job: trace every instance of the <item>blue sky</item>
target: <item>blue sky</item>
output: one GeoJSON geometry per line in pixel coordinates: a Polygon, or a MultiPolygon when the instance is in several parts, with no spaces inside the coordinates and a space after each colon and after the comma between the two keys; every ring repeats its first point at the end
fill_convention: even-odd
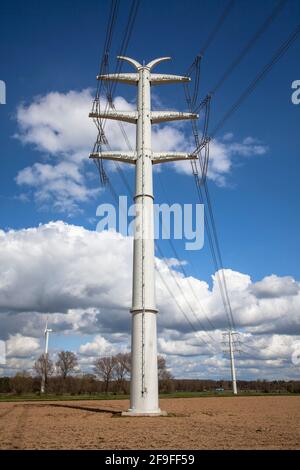
{"type": "MultiPolygon", "coordinates": [[[[51,164],[60,158],[32,141],[25,143],[26,130],[21,130],[20,105],[26,110],[33,103],[53,92],[65,95],[72,90],[78,94],[89,88],[93,96],[103,45],[110,1],[103,0],[38,2],[31,0],[26,3],[12,0],[1,5],[0,55],[1,59],[0,78],[7,83],[7,104],[0,107],[2,170],[0,174],[0,228],[5,231],[11,228],[17,231],[53,221],[61,220],[93,231],[96,225],[95,214],[98,202],[113,201],[108,190],[76,203],[79,210],[72,213],[56,210],[52,204],[43,205],[36,200],[34,185],[16,183],[17,175],[26,167],[31,167],[38,162],[51,164]]],[[[300,107],[291,103],[291,83],[300,77],[299,62],[300,42],[299,38],[219,132],[215,137],[226,153],[232,143],[241,144],[249,137],[265,150],[261,155],[252,150],[248,156],[238,153],[229,155],[231,167],[225,175],[225,181],[221,186],[213,177],[208,182],[213,204],[225,268],[250,276],[253,284],[270,275],[300,279],[299,254],[299,149],[299,127],[300,107]],[[223,139],[233,133],[230,141],[223,139]]],[[[140,61],[166,55],[172,56],[172,61],[161,64],[157,72],[183,74],[201,48],[225,5],[224,1],[175,0],[171,1],[142,0],[127,55],[140,61]]],[[[231,62],[273,9],[276,2],[237,0],[219,32],[204,56],[201,69],[200,97],[204,97],[216,83],[231,62]]],[[[253,48],[212,99],[210,130],[214,127],[280,45],[300,23],[300,2],[290,0],[253,48]]],[[[171,202],[198,202],[192,177],[166,165],[161,170],[161,177],[171,202]]],[[[204,249],[193,254],[193,265],[187,264],[186,269],[189,275],[212,284],[211,276],[214,272],[208,247],[206,242],[204,249]]],[[[155,101],[163,108],[186,109],[183,90],[180,84],[155,88],[155,101]]],[[[111,54],[111,67],[114,67],[130,1],[123,0],[111,54]]],[[[90,188],[97,188],[93,164],[86,162],[82,171],[90,188]]],[[[118,85],[116,95],[124,97],[131,106],[134,101],[134,88],[118,85]]],[[[112,182],[121,195],[125,192],[118,175],[111,172],[112,182]]],[[[165,196],[155,175],[156,202],[163,202],[165,196]]],[[[188,126],[178,127],[188,143],[191,134],[188,126]]],[[[187,258],[182,242],[175,241],[181,259],[187,258]]],[[[162,246],[167,256],[174,256],[167,243],[163,241],[162,246]]],[[[133,171],[125,170],[131,183],[133,179],[133,171]]]]}

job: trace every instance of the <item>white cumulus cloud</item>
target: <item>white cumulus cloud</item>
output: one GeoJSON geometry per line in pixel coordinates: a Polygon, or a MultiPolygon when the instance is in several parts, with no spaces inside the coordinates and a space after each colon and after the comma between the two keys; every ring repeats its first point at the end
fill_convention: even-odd
{"type": "Polygon", "coordinates": [[[26,358],[32,356],[40,350],[40,344],[38,339],[33,337],[27,337],[22,335],[18,333],[14,335],[10,335],[6,343],[7,351],[7,356],[10,357],[26,358]]]}
{"type": "MultiPolygon", "coordinates": [[[[31,145],[40,152],[41,160],[30,166],[25,166],[16,176],[17,185],[32,191],[34,197],[39,206],[53,209],[58,212],[66,212],[71,215],[77,210],[81,204],[94,197],[100,191],[90,177],[88,155],[91,150],[96,138],[96,128],[92,120],[88,116],[93,99],[92,89],[85,89],[81,91],[70,91],[66,93],[51,92],[43,96],[38,96],[29,104],[21,104],[17,110],[17,121],[19,129],[16,136],[24,145],[31,145]]],[[[233,141],[233,134],[226,134],[222,140],[213,140],[210,145],[210,159],[208,173],[208,177],[220,185],[225,185],[227,177],[232,170],[235,157],[243,158],[255,155],[261,155],[267,152],[267,147],[249,136],[241,142],[233,141]]],[[[154,151],[192,151],[193,147],[190,128],[184,125],[173,124],[169,125],[152,126],[152,143],[154,151]]],[[[118,122],[108,120],[105,125],[105,131],[112,149],[128,150],[118,122]]],[[[136,105],[119,96],[114,99],[114,104],[117,110],[134,110],[136,105]]],[[[123,124],[131,146],[135,148],[135,125],[123,124]]],[[[179,172],[191,174],[190,162],[179,162],[172,165],[179,172]]],[[[115,168],[109,164],[111,169],[115,168]]]]}
{"type": "Polygon", "coordinates": [[[108,341],[103,337],[100,335],[96,335],[93,341],[85,344],[82,344],[79,349],[79,352],[84,355],[91,356],[99,357],[107,355],[111,355],[115,354],[116,350],[114,346],[108,341]]]}
{"type": "MultiPolygon", "coordinates": [[[[75,335],[82,337],[82,343],[78,350],[81,357],[81,368],[91,363],[91,357],[127,349],[129,345],[132,265],[132,239],[115,233],[107,232],[99,233],[59,221],[27,229],[0,231],[0,339],[7,340],[12,367],[23,364],[30,355],[32,364],[40,351],[40,342],[47,314],[54,334],[62,334],[75,335]]],[[[217,273],[212,276],[212,288],[204,281],[191,276],[187,278],[177,271],[177,263],[172,259],[165,263],[157,257],[156,262],[159,273],[156,277],[160,352],[166,355],[176,374],[188,374],[192,377],[207,366],[213,375],[216,369],[205,360],[216,357],[215,365],[222,361],[225,373],[228,363],[221,353],[222,333],[228,325],[217,281],[217,273]],[[182,367],[179,356],[192,364],[190,369],[182,367]],[[197,364],[197,369],[192,365],[193,361],[197,364]]],[[[248,274],[226,269],[225,274],[236,326],[240,332],[244,351],[239,360],[244,371],[255,376],[255,370],[263,370],[266,376],[283,374],[285,369],[289,377],[297,372],[291,361],[294,345],[300,335],[300,299],[299,282],[290,276],[268,276],[255,283],[248,274]]]]}

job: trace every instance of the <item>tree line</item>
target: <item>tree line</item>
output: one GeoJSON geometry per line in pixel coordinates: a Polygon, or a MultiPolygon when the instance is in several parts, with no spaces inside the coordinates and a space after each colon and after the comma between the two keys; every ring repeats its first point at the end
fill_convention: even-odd
{"type": "MultiPolygon", "coordinates": [[[[93,362],[93,373],[85,374],[80,373],[78,367],[78,359],[75,353],[68,351],[59,351],[55,364],[48,355],[42,354],[35,362],[32,374],[26,371],[20,372],[10,377],[0,377],[0,393],[11,394],[20,394],[39,393],[43,375],[46,380],[46,392],[52,394],[92,395],[105,393],[122,394],[128,394],[130,387],[131,357],[130,353],[120,353],[115,355],[99,357],[93,362]]],[[[169,371],[164,356],[158,356],[158,366],[159,388],[160,393],[191,392],[210,392],[218,390],[231,391],[231,381],[224,380],[175,379],[169,371]]],[[[292,381],[276,380],[272,381],[262,380],[250,380],[248,381],[238,381],[238,390],[243,391],[269,393],[287,392],[292,393],[300,393],[300,381],[292,381]]]]}
{"type": "MultiPolygon", "coordinates": [[[[80,374],[78,368],[78,359],[75,353],[70,351],[59,351],[57,361],[54,363],[48,354],[43,354],[35,361],[32,374],[27,371],[18,372],[12,377],[4,377],[0,378],[0,393],[14,393],[18,394],[27,393],[37,393],[40,391],[42,379],[45,381],[45,392],[50,393],[61,394],[61,393],[84,394],[110,393],[128,394],[130,386],[131,360],[131,354],[127,352],[109,356],[100,357],[93,362],[93,374],[80,374]]],[[[158,355],[158,373],[161,391],[168,391],[170,388],[170,382],[173,378],[166,366],[166,361],[164,357],[158,355]]]]}

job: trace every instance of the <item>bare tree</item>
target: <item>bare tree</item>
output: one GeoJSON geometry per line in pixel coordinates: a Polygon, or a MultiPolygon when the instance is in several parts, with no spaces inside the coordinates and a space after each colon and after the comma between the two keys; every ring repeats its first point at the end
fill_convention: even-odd
{"type": "Polygon", "coordinates": [[[123,380],[130,373],[131,369],[131,354],[127,352],[125,353],[120,353],[115,356],[116,365],[115,366],[115,375],[117,380],[123,380]]]}
{"type": "Polygon", "coordinates": [[[54,370],[54,366],[48,354],[42,354],[37,360],[34,365],[34,369],[36,373],[39,377],[44,375],[49,376],[53,374],[54,370]]]}
{"type": "Polygon", "coordinates": [[[160,355],[159,354],[157,358],[158,364],[158,378],[161,379],[162,379],[165,374],[165,373],[167,370],[166,365],[166,361],[164,357],[160,355]]]}
{"type": "Polygon", "coordinates": [[[47,383],[48,377],[52,375],[54,371],[54,366],[48,354],[42,354],[37,360],[34,365],[34,369],[36,373],[40,378],[41,376],[42,384],[42,388],[47,386],[47,383]]]}
{"type": "Polygon", "coordinates": [[[167,369],[166,365],[166,361],[164,357],[159,355],[158,358],[158,373],[159,385],[160,391],[171,391],[172,385],[172,381],[173,377],[169,370],[167,369]]]}
{"type": "Polygon", "coordinates": [[[67,375],[74,371],[74,370],[78,364],[78,362],[76,354],[70,351],[60,351],[58,354],[58,359],[56,363],[56,366],[59,370],[64,380],[67,376],[67,375]]]}
{"type": "Polygon", "coordinates": [[[122,389],[122,390],[125,394],[126,390],[126,378],[129,374],[131,370],[131,354],[129,353],[120,353],[115,356],[114,357],[115,362],[114,371],[114,375],[117,382],[118,388],[122,389]]]}
{"type": "Polygon", "coordinates": [[[96,374],[104,381],[105,385],[105,393],[107,394],[108,392],[109,384],[112,379],[113,378],[116,365],[116,362],[115,357],[111,356],[107,356],[109,357],[103,357],[96,360],[94,364],[94,369],[96,374]]]}

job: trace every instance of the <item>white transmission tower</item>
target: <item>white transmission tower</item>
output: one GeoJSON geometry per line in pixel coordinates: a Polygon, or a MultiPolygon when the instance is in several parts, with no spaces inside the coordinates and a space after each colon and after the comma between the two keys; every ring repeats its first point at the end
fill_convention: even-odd
{"type": "Polygon", "coordinates": [[[172,152],[156,153],[152,151],[151,140],[151,125],[168,121],[198,118],[197,114],[172,111],[151,111],[151,86],[167,83],[187,82],[191,78],[175,75],[155,74],[151,73],[152,67],[171,57],[156,58],[145,66],[130,58],[118,56],[118,58],[127,61],[136,69],[136,73],[124,73],[101,75],[96,78],[100,80],[111,80],[137,86],[138,93],[137,100],[137,111],[125,111],[107,110],[89,113],[89,116],[95,119],[111,119],[136,124],[136,152],[94,152],[90,154],[90,158],[95,158],[113,160],[134,164],[136,177],[135,192],[134,198],[136,210],[135,232],[134,237],[132,311],[132,337],[131,348],[132,362],[130,400],[130,408],[125,414],[129,416],[145,415],[158,416],[162,414],[159,407],[158,394],[157,339],[157,312],[155,297],[154,258],[153,184],[152,179],[152,165],[171,161],[197,159],[196,155],[179,152],[172,152]]]}

